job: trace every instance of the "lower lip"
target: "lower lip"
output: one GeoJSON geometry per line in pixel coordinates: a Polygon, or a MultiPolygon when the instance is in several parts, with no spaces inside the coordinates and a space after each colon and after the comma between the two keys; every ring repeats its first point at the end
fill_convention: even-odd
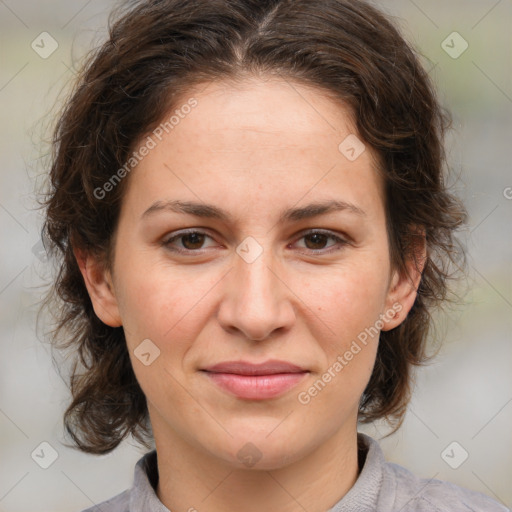
{"type": "Polygon", "coordinates": [[[224,373],[206,372],[207,376],[222,389],[241,399],[260,400],[269,399],[281,395],[295,386],[301,381],[308,372],[275,374],[258,376],[252,376],[224,373]]]}

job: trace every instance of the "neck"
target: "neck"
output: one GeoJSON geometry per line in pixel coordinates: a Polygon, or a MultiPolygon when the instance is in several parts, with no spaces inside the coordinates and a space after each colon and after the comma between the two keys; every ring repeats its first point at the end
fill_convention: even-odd
{"type": "Polygon", "coordinates": [[[187,443],[183,439],[168,432],[165,439],[155,435],[157,453],[159,480],[156,492],[161,502],[173,512],[215,512],[277,510],[284,512],[324,512],[334,506],[354,484],[358,475],[357,431],[354,425],[350,432],[339,432],[299,460],[272,470],[240,469],[217,457],[196,448],[187,443]]]}

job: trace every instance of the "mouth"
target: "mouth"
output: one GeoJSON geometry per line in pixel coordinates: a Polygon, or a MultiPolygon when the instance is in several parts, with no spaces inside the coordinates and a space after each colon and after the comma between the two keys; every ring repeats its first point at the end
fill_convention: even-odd
{"type": "Polygon", "coordinates": [[[277,397],[285,393],[297,385],[305,378],[309,371],[301,367],[285,361],[270,360],[260,364],[256,364],[243,361],[232,361],[220,363],[202,370],[211,381],[222,390],[241,399],[252,400],[263,400],[277,397]]]}

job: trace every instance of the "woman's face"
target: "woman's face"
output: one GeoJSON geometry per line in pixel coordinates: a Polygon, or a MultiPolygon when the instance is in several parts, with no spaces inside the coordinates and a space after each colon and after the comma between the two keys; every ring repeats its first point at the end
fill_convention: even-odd
{"type": "Polygon", "coordinates": [[[370,148],[361,146],[347,111],[318,90],[283,81],[246,80],[238,84],[214,82],[177,103],[178,115],[168,127],[150,134],[154,143],[142,140],[149,150],[130,174],[116,234],[113,270],[95,290],[88,284],[98,317],[110,325],[123,325],[134,371],[147,400],[157,447],[159,442],[184,443],[192,449],[240,467],[258,460],[258,468],[275,469],[355,433],[359,400],[373,370],[380,330],[393,328],[401,322],[414,301],[415,290],[391,271],[382,186],[370,148]],[[239,362],[256,365],[277,360],[294,366],[259,367],[260,376],[248,375],[255,367],[235,365],[214,369],[220,363],[239,362]],[[404,309],[397,319],[390,313],[404,309]]]}

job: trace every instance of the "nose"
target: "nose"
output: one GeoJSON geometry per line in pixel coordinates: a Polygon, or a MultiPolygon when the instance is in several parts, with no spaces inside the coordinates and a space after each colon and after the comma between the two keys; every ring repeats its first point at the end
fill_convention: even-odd
{"type": "Polygon", "coordinates": [[[291,290],[291,283],[287,283],[279,271],[280,267],[272,256],[271,251],[264,251],[255,261],[249,263],[240,257],[236,256],[234,269],[228,274],[225,286],[223,299],[219,307],[218,319],[222,327],[231,334],[242,333],[245,338],[254,341],[263,341],[279,331],[282,334],[291,328],[295,320],[295,311],[293,305],[294,294],[291,290]]]}

